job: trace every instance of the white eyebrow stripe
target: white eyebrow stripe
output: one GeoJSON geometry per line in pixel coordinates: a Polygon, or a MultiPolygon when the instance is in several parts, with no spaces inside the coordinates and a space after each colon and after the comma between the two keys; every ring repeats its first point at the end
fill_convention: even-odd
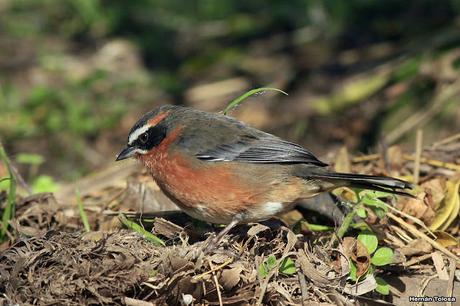
{"type": "Polygon", "coordinates": [[[130,135],[128,140],[128,144],[132,144],[139,136],[148,130],[151,126],[147,124],[137,129],[133,132],[130,135]]]}

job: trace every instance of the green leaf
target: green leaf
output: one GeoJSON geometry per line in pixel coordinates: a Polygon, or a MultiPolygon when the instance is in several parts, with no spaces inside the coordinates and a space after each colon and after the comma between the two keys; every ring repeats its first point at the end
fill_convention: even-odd
{"type": "Polygon", "coordinates": [[[269,270],[270,270],[276,267],[277,263],[276,257],[274,255],[270,255],[267,259],[266,263],[269,270]]]}
{"type": "Polygon", "coordinates": [[[231,101],[223,111],[223,114],[226,115],[227,113],[235,108],[246,99],[251,96],[255,94],[267,91],[275,91],[288,95],[287,93],[279,89],[275,88],[261,87],[263,88],[259,88],[253,89],[249,91],[235,99],[231,101]]]}
{"type": "Polygon", "coordinates": [[[0,143],[0,159],[6,167],[8,171],[9,179],[8,193],[6,205],[3,211],[2,218],[2,222],[0,230],[0,241],[3,241],[5,237],[8,230],[10,220],[15,216],[16,204],[16,180],[13,173],[8,157],[1,142],[0,143]]]}
{"type": "Polygon", "coordinates": [[[263,278],[267,277],[269,270],[267,268],[265,263],[263,263],[259,265],[258,269],[258,273],[260,277],[260,278],[264,279],[263,278]]]}
{"type": "Polygon", "coordinates": [[[362,202],[364,205],[376,207],[383,209],[386,209],[386,203],[381,200],[377,198],[372,197],[368,195],[367,195],[362,198],[362,202]]]}
{"type": "Polygon", "coordinates": [[[127,227],[136,232],[149,241],[158,246],[165,246],[165,242],[155,235],[145,230],[142,226],[138,224],[133,221],[127,219],[126,216],[121,213],[118,216],[121,222],[127,227]]]}
{"type": "Polygon", "coordinates": [[[276,257],[274,255],[270,255],[260,266],[259,264],[258,273],[261,278],[264,278],[268,276],[269,271],[276,267],[277,263],[276,257]]]}
{"type": "Polygon", "coordinates": [[[375,290],[379,293],[383,295],[389,295],[390,291],[389,285],[385,280],[380,277],[375,277],[375,278],[377,285],[376,289],[375,290]]]}
{"type": "Polygon", "coordinates": [[[356,222],[358,223],[353,223],[351,227],[354,229],[361,231],[370,231],[372,230],[367,223],[363,222],[356,222]]]}
{"type": "Polygon", "coordinates": [[[374,211],[379,218],[382,219],[386,216],[387,210],[387,208],[384,209],[380,208],[375,208],[374,211]]]}
{"type": "Polygon", "coordinates": [[[367,216],[367,212],[364,208],[360,207],[362,208],[358,208],[356,211],[357,215],[362,218],[366,218],[367,216]]]}
{"type": "Polygon", "coordinates": [[[316,232],[322,232],[334,230],[334,228],[330,226],[328,226],[317,224],[313,224],[303,221],[302,220],[302,225],[306,226],[308,229],[308,230],[316,232]]]}
{"type": "Polygon", "coordinates": [[[351,260],[349,260],[350,271],[349,274],[349,279],[351,279],[353,281],[357,281],[357,268],[353,261],[351,260]]]}
{"type": "Polygon", "coordinates": [[[361,189],[359,192],[359,196],[362,198],[366,197],[378,199],[376,198],[383,198],[394,197],[394,195],[392,193],[380,191],[376,191],[367,189],[361,189]]]}
{"type": "Polygon", "coordinates": [[[292,275],[296,273],[296,271],[295,262],[290,258],[286,257],[281,262],[279,270],[281,274],[292,275]]]}
{"type": "Polygon", "coordinates": [[[359,234],[357,239],[366,247],[369,254],[371,254],[376,250],[378,245],[378,241],[377,236],[373,233],[369,231],[366,231],[359,234]]]}
{"type": "Polygon", "coordinates": [[[10,185],[10,182],[11,178],[9,177],[5,177],[0,179],[0,190],[8,190],[10,185]]]}
{"type": "Polygon", "coordinates": [[[81,199],[80,193],[78,189],[77,188],[76,194],[76,198],[78,205],[79,209],[79,213],[86,232],[92,231],[89,223],[88,217],[84,209],[83,201],[81,199]]]}
{"type": "Polygon", "coordinates": [[[48,192],[56,192],[59,188],[58,184],[55,181],[51,176],[44,175],[40,175],[37,179],[36,178],[32,185],[32,189],[35,193],[48,192]]]}
{"type": "Polygon", "coordinates": [[[21,153],[17,155],[16,160],[19,163],[38,166],[42,164],[45,160],[44,160],[43,156],[39,155],[40,154],[26,153],[21,153]]]}
{"type": "Polygon", "coordinates": [[[393,250],[387,247],[381,247],[376,251],[372,258],[371,263],[376,266],[383,266],[392,263],[394,255],[393,250]]]}

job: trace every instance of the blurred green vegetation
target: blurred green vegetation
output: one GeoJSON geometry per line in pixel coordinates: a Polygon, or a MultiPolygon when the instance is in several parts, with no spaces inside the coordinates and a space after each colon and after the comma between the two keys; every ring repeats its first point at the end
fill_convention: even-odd
{"type": "MultiPolygon", "coordinates": [[[[460,2],[455,0],[370,1],[366,0],[304,0],[282,1],[204,0],[200,1],[150,0],[127,1],[119,0],[2,0],[0,4],[0,47],[4,50],[0,56],[0,136],[8,151],[15,155],[21,153],[39,154],[46,161],[37,165],[59,179],[74,179],[108,162],[107,154],[113,154],[123,142],[130,125],[141,112],[161,103],[181,103],[198,107],[186,92],[193,87],[235,77],[243,78],[250,88],[273,85],[287,91],[294,99],[279,106],[269,105],[276,114],[281,106],[288,112],[299,104],[305,104],[308,110],[304,112],[293,112],[290,125],[270,125],[267,129],[287,137],[297,137],[308,143],[311,130],[320,126],[342,125],[341,116],[357,111],[363,118],[364,129],[344,131],[361,140],[349,140],[338,132],[331,135],[313,135],[311,139],[325,138],[318,146],[339,141],[360,149],[375,145],[382,133],[389,133],[395,142],[404,135],[394,127],[413,113],[430,106],[439,94],[439,88],[456,81],[460,60],[457,51],[460,44],[459,24],[460,2]],[[365,101],[374,101],[375,107],[365,101]]],[[[448,99],[437,112],[439,120],[430,122],[436,128],[445,124],[456,127],[456,99],[448,99]]],[[[29,166],[21,166],[21,172],[28,171],[29,166]]],[[[40,184],[54,184],[43,180],[40,184]]],[[[287,101],[282,96],[277,101],[287,101]]]]}

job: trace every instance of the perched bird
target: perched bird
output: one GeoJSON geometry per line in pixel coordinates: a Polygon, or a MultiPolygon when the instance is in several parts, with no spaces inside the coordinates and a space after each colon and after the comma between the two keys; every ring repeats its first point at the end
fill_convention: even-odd
{"type": "Polygon", "coordinates": [[[165,194],[186,213],[195,218],[212,223],[229,224],[211,241],[211,245],[217,244],[224,235],[237,224],[265,220],[291,209],[297,200],[309,198],[338,187],[347,186],[404,194],[403,190],[411,187],[410,183],[397,179],[388,177],[334,172],[327,169],[327,165],[316,158],[311,152],[296,144],[251,127],[233,118],[221,114],[209,113],[181,106],[164,105],[143,115],[129,133],[127,146],[117,156],[116,161],[133,157],[142,162],[165,194]]]}

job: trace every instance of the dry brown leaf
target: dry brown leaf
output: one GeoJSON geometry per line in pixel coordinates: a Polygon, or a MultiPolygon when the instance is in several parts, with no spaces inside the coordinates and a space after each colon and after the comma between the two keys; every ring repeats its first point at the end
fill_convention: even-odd
{"type": "Polygon", "coordinates": [[[332,285],[333,285],[333,283],[331,279],[330,279],[325,275],[318,271],[315,267],[309,260],[305,254],[303,250],[298,250],[297,255],[297,261],[304,275],[318,286],[322,287],[326,287],[332,285]]]}
{"type": "Polygon", "coordinates": [[[261,224],[259,223],[258,223],[254,225],[248,230],[247,235],[251,237],[254,236],[255,236],[260,233],[269,229],[269,227],[261,224]]]}
{"type": "Polygon", "coordinates": [[[350,188],[346,187],[341,187],[333,190],[332,193],[338,197],[346,201],[353,202],[351,203],[356,203],[358,200],[356,193],[350,188]]]}
{"type": "Polygon", "coordinates": [[[442,231],[435,231],[434,233],[436,237],[436,240],[434,240],[443,246],[446,247],[458,246],[460,244],[459,243],[458,239],[447,233],[442,231]]]}
{"type": "Polygon", "coordinates": [[[288,254],[295,245],[295,244],[297,241],[297,236],[290,230],[288,230],[287,233],[287,242],[284,248],[283,255],[283,257],[287,256],[288,254]]]}
{"type": "Polygon", "coordinates": [[[441,178],[435,178],[427,181],[420,185],[426,191],[426,193],[431,195],[434,206],[432,207],[435,208],[442,201],[445,196],[445,189],[446,187],[445,180],[441,178]]]}
{"type": "Polygon", "coordinates": [[[399,146],[392,146],[388,148],[387,153],[387,158],[391,171],[400,170],[402,166],[404,161],[402,148],[399,146]]]}
{"type": "Polygon", "coordinates": [[[355,284],[347,283],[342,287],[343,291],[351,295],[355,295],[358,296],[363,295],[374,290],[377,286],[376,280],[375,279],[373,275],[372,274],[367,276],[364,280],[355,284]]]}
{"type": "Polygon", "coordinates": [[[169,239],[173,238],[180,234],[184,229],[181,227],[165,219],[161,218],[156,218],[154,223],[153,226],[153,233],[165,236],[169,239]]]}
{"type": "Polygon", "coordinates": [[[422,192],[417,195],[417,198],[401,197],[399,200],[398,205],[401,209],[400,210],[405,213],[421,220],[426,224],[430,224],[434,215],[434,211],[428,203],[427,200],[426,193],[422,192]]]}
{"type": "Polygon", "coordinates": [[[219,284],[223,286],[225,290],[230,290],[236,286],[239,282],[241,279],[241,272],[243,271],[243,267],[241,265],[237,265],[231,269],[227,269],[223,270],[220,276],[219,280],[219,284]]]}
{"type": "Polygon", "coordinates": [[[410,256],[426,254],[431,253],[433,248],[432,247],[428,242],[423,239],[417,238],[419,239],[412,240],[410,243],[403,247],[398,250],[402,253],[402,254],[406,256],[410,256]]]}
{"type": "Polygon", "coordinates": [[[361,242],[354,238],[350,237],[345,237],[342,242],[345,254],[354,262],[357,268],[357,276],[358,278],[363,275],[368,271],[370,264],[370,256],[368,252],[366,247],[361,242]]]}
{"type": "Polygon", "coordinates": [[[287,226],[292,226],[296,224],[304,218],[303,214],[298,210],[296,209],[289,211],[281,215],[280,218],[287,226]]]}
{"type": "Polygon", "coordinates": [[[343,287],[343,291],[349,294],[354,295],[362,295],[367,293],[370,292],[376,288],[377,288],[377,283],[374,277],[374,275],[368,275],[365,279],[356,284],[346,283],[343,287]]]}
{"type": "Polygon", "coordinates": [[[459,192],[460,180],[456,183],[449,181],[446,184],[445,197],[436,210],[436,215],[433,221],[430,226],[430,230],[435,230],[439,229],[444,230],[451,224],[458,215],[460,210],[460,201],[459,192]]]}

